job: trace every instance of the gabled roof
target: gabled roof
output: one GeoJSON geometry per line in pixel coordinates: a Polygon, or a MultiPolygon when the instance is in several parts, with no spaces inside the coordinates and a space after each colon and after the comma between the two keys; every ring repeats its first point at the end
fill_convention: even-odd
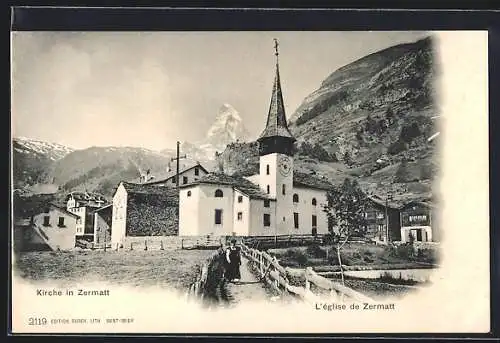
{"type": "Polygon", "coordinates": [[[293,186],[295,187],[310,188],[322,190],[329,190],[334,186],[325,178],[320,178],[316,176],[300,172],[294,171],[293,174],[293,186]]]}
{"type": "Polygon", "coordinates": [[[185,188],[202,184],[206,184],[226,186],[231,187],[238,190],[242,193],[254,199],[259,199],[274,200],[267,194],[262,191],[259,186],[241,176],[229,175],[221,173],[209,173],[198,180],[185,185],[180,186],[181,188],[185,188]]]}
{"type": "Polygon", "coordinates": [[[101,194],[90,192],[72,192],[68,194],[67,199],[70,197],[74,198],[77,201],[91,201],[102,202],[106,202],[105,198],[101,194]]]}
{"type": "Polygon", "coordinates": [[[411,201],[407,203],[406,203],[400,207],[400,210],[404,210],[410,208],[410,207],[415,205],[422,206],[429,208],[436,208],[436,205],[430,202],[426,201],[411,201]]]}
{"type": "Polygon", "coordinates": [[[94,212],[102,212],[113,208],[112,207],[113,205],[111,204],[109,204],[107,205],[94,210],[94,212]]]}
{"type": "MultiPolygon", "coordinates": [[[[367,196],[368,200],[375,204],[385,208],[386,204],[386,201],[376,196],[367,196]]],[[[399,209],[399,206],[398,206],[391,201],[388,201],[387,203],[387,207],[395,210],[399,209]]]]}
{"type": "Polygon", "coordinates": [[[75,218],[79,218],[81,217],[71,212],[67,211],[67,210],[56,205],[52,203],[50,203],[49,206],[50,207],[55,209],[61,212],[62,213],[75,218]]]}
{"type": "Polygon", "coordinates": [[[283,99],[280,81],[279,69],[278,60],[276,63],[276,71],[267,120],[266,127],[260,135],[258,140],[268,137],[273,137],[277,136],[290,138],[295,139],[289,130],[287,124],[283,99]]]}
{"type": "Polygon", "coordinates": [[[146,194],[153,195],[151,194],[171,196],[176,196],[178,192],[174,189],[166,187],[162,187],[154,184],[139,184],[127,182],[122,182],[122,184],[129,195],[134,194],[146,194]]]}
{"type": "MultiPolygon", "coordinates": [[[[151,180],[142,184],[151,184],[151,185],[163,183],[171,181],[176,175],[176,171],[174,167],[174,170],[170,171],[168,171],[159,175],[155,175],[155,179],[151,180]]],[[[199,162],[197,162],[189,165],[180,170],[178,174],[182,174],[191,170],[197,167],[199,168],[206,173],[208,173],[207,169],[202,166],[199,162]]]]}

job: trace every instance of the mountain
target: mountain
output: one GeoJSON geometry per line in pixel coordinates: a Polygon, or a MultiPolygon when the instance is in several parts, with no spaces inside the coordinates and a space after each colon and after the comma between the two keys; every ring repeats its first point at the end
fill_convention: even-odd
{"type": "Polygon", "coordinates": [[[220,151],[224,150],[225,146],[230,143],[238,141],[245,141],[249,138],[249,134],[243,124],[243,122],[237,110],[229,104],[226,103],[221,106],[213,124],[209,129],[207,133],[205,142],[200,146],[211,146],[220,151]]]}
{"type": "Polygon", "coordinates": [[[173,154],[162,153],[147,149],[134,147],[91,147],[86,149],[74,151],[54,163],[51,167],[47,177],[49,182],[56,184],[66,191],[83,190],[99,192],[106,196],[112,196],[120,181],[137,179],[142,173],[146,173],[149,169],[151,175],[164,173],[167,169],[173,154]]]}
{"type": "Polygon", "coordinates": [[[206,164],[210,167],[214,165],[215,155],[223,151],[227,145],[236,142],[246,142],[249,138],[249,134],[243,123],[238,111],[234,107],[229,104],[225,103],[219,109],[213,123],[207,131],[206,136],[201,140],[193,143],[189,142],[183,142],[180,147],[181,155],[185,154],[190,158],[206,164]]]}
{"type": "Polygon", "coordinates": [[[32,187],[36,187],[45,180],[46,174],[53,162],[57,161],[73,151],[75,149],[56,143],[50,143],[38,140],[22,137],[18,137],[12,140],[13,175],[14,179],[14,187],[19,188],[32,187]]]}
{"type": "MultiPolygon", "coordinates": [[[[438,169],[436,155],[435,140],[427,140],[437,132],[435,120],[439,113],[434,98],[434,80],[438,76],[433,50],[432,39],[428,37],[417,42],[397,45],[371,54],[340,68],[327,76],[316,91],[306,97],[289,119],[289,128],[297,139],[296,168],[304,172],[323,174],[336,183],[347,177],[357,177],[367,191],[376,193],[391,188],[397,193],[412,194],[416,196],[428,196],[431,192],[431,184],[438,169]],[[303,144],[314,149],[304,149],[303,144]]],[[[255,144],[241,144],[236,147],[228,147],[219,158],[225,169],[231,172],[247,174],[254,171],[258,158],[255,144]]]]}

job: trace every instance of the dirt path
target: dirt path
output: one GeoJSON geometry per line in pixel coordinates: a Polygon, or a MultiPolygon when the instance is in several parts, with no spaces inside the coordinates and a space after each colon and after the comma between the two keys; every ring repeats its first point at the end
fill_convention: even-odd
{"type": "Polygon", "coordinates": [[[227,300],[226,305],[233,306],[241,302],[250,301],[259,301],[271,297],[270,293],[259,280],[250,270],[249,266],[249,262],[246,258],[242,257],[242,264],[240,268],[241,280],[235,283],[227,283],[225,289],[226,293],[225,296],[227,300]]]}

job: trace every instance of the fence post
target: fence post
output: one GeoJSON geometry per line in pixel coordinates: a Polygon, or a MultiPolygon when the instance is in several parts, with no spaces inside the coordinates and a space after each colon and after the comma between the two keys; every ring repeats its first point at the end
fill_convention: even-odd
{"type": "Polygon", "coordinates": [[[184,239],[181,239],[181,249],[184,249],[183,243],[184,239]]]}
{"type": "Polygon", "coordinates": [[[312,272],[312,267],[307,267],[305,271],[305,286],[306,290],[310,291],[310,288],[311,284],[308,278],[308,276],[310,272],[311,270],[312,272]]]}
{"type": "Polygon", "coordinates": [[[160,244],[160,250],[164,250],[163,242],[161,239],[160,244]]]}
{"type": "Polygon", "coordinates": [[[130,249],[132,252],[133,248],[133,242],[131,242],[130,245],[130,249]]]}
{"type": "Polygon", "coordinates": [[[116,243],[116,251],[120,250],[119,249],[119,243],[116,243]]]}
{"type": "Polygon", "coordinates": [[[147,244],[147,240],[144,241],[145,245],[144,250],[147,251],[148,249],[147,244]]]}

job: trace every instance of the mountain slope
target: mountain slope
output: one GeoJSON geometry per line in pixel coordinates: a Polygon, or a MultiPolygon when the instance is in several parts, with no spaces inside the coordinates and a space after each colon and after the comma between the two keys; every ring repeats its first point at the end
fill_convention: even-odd
{"type": "Polygon", "coordinates": [[[18,137],[12,139],[12,149],[14,186],[19,188],[32,186],[44,181],[46,174],[53,162],[57,161],[73,151],[73,149],[56,143],[50,143],[23,137],[18,137]]]}
{"type": "Polygon", "coordinates": [[[66,191],[73,190],[80,190],[97,191],[107,196],[111,196],[116,188],[120,181],[136,179],[143,173],[149,169],[151,174],[160,173],[164,172],[168,167],[172,155],[168,155],[142,148],[126,147],[90,147],[92,148],[74,151],[54,163],[48,175],[49,181],[59,185],[66,191]]]}
{"type": "MultiPolygon", "coordinates": [[[[402,44],[366,56],[337,70],[325,78],[318,89],[306,98],[289,120],[289,128],[298,141],[298,145],[305,144],[322,147],[333,159],[328,160],[311,154],[296,154],[295,167],[300,171],[323,174],[336,182],[347,176],[359,178],[360,183],[371,192],[380,192],[390,186],[381,186],[392,182],[394,191],[422,196],[430,194],[432,181],[438,168],[435,141],[427,141],[437,130],[435,120],[438,113],[434,100],[434,80],[437,75],[431,38],[425,38],[414,43],[402,44]]],[[[235,148],[229,146],[218,159],[227,171],[239,173],[249,173],[248,168],[256,170],[254,165],[258,163],[257,148],[251,144],[243,144],[235,148]]]]}

